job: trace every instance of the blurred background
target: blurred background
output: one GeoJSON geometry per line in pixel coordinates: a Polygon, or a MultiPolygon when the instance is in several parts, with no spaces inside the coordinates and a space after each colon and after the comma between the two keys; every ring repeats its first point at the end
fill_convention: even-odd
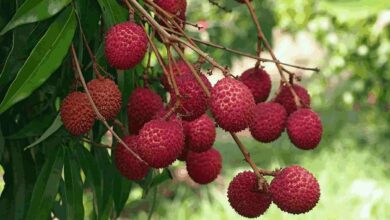
{"type": "MultiPolygon", "coordinates": [[[[297,149],[290,143],[286,134],[272,144],[262,144],[253,140],[247,131],[239,133],[257,165],[265,168],[272,169],[297,164],[303,166],[315,175],[321,186],[321,196],[318,206],[308,214],[296,216],[283,213],[274,205],[260,218],[273,220],[286,219],[356,219],[390,219],[390,196],[390,122],[390,0],[285,0],[281,1],[261,0],[254,0],[257,14],[269,40],[271,41],[276,54],[281,61],[311,67],[318,67],[322,70],[318,73],[288,68],[302,78],[301,84],[307,88],[312,98],[312,108],[320,113],[324,128],[323,138],[319,147],[312,151],[302,151],[297,149]]],[[[150,211],[154,211],[152,219],[186,219],[190,220],[215,219],[242,219],[229,205],[226,196],[227,185],[238,172],[249,169],[237,147],[227,133],[219,131],[215,147],[223,154],[223,169],[219,178],[213,183],[206,186],[200,186],[191,181],[186,172],[184,163],[175,163],[170,170],[174,179],[167,181],[147,194],[137,184],[133,184],[132,189],[121,219],[148,219],[150,211]]],[[[225,11],[205,1],[188,0],[188,19],[205,27],[199,32],[189,27],[190,34],[204,40],[209,40],[228,47],[242,50],[254,54],[256,49],[256,31],[246,7],[231,0],[214,1],[229,9],[225,11]]],[[[244,70],[253,66],[255,61],[219,50],[203,48],[222,64],[230,66],[234,75],[238,75],[244,70]]],[[[265,69],[271,74],[274,89],[278,88],[279,78],[273,63],[264,63],[265,69]]],[[[85,192],[84,200],[86,217],[92,212],[92,193],[85,192]]],[[[214,83],[220,78],[221,74],[216,71],[210,79],[214,83]]],[[[186,51],[191,59],[196,60],[196,55],[186,51]]],[[[0,193],[5,183],[0,179],[0,193]]]]}

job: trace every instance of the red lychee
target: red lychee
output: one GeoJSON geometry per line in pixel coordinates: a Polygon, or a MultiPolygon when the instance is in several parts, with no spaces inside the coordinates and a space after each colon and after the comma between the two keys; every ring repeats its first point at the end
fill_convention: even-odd
{"type": "Polygon", "coordinates": [[[216,130],[214,122],[205,114],[200,117],[196,119],[195,120],[184,124],[186,137],[186,146],[187,146],[189,150],[196,152],[202,152],[206,151],[211,148],[214,143],[216,136],[216,130]]]}
{"type": "MultiPolygon", "coordinates": [[[[281,89],[279,94],[276,96],[275,101],[279,103],[284,106],[288,114],[290,114],[298,109],[297,108],[297,107],[292,94],[289,88],[285,85],[281,87],[281,89]]],[[[306,107],[310,107],[310,96],[305,88],[302,87],[294,83],[293,88],[297,95],[301,100],[306,107]]]]}
{"type": "MultiPolygon", "coordinates": [[[[176,77],[178,89],[181,96],[182,96],[180,100],[181,105],[177,112],[180,114],[183,120],[192,121],[199,117],[205,113],[208,107],[209,99],[207,95],[203,90],[196,80],[194,76],[190,75],[184,75],[176,77]]],[[[211,85],[206,76],[200,75],[202,80],[208,89],[211,89],[211,85]]],[[[174,91],[171,91],[171,104],[174,104],[176,101],[176,95],[174,91]]]]}
{"type": "Polygon", "coordinates": [[[106,35],[105,44],[105,53],[108,63],[113,67],[119,69],[127,69],[132,68],[141,62],[145,55],[147,50],[148,44],[148,39],[145,31],[143,27],[133,22],[125,22],[116,25],[110,28],[106,35]]]}
{"type": "MultiPolygon", "coordinates": [[[[171,64],[172,72],[176,78],[176,76],[187,75],[192,75],[190,67],[186,64],[184,60],[178,60],[171,64]]],[[[167,78],[165,74],[163,74],[161,78],[161,82],[165,89],[170,90],[171,87],[170,86],[167,78]]],[[[169,70],[169,65],[166,65],[165,67],[168,72],[169,70]]]]}
{"type": "MultiPolygon", "coordinates": [[[[140,180],[144,178],[148,172],[149,168],[146,164],[138,159],[122,144],[118,144],[117,148],[115,150],[115,164],[120,173],[125,177],[130,180],[140,180]]],[[[133,151],[138,154],[139,150],[138,136],[126,136],[121,139],[127,144],[127,146],[133,151]]]]}
{"type": "Polygon", "coordinates": [[[65,128],[73,135],[78,136],[87,132],[91,129],[95,121],[95,115],[86,93],[78,92],[73,92],[64,98],[61,104],[60,112],[61,118],[65,128]]]}
{"type": "Polygon", "coordinates": [[[273,202],[282,210],[289,213],[295,214],[299,214],[307,212],[313,209],[316,205],[319,200],[320,196],[320,188],[318,183],[315,177],[309,172],[303,168],[297,165],[293,165],[282,170],[278,172],[272,181],[270,185],[269,190],[272,196],[273,202]]]}
{"type": "Polygon", "coordinates": [[[99,111],[106,120],[111,120],[120,112],[122,103],[122,96],[120,91],[118,87],[113,80],[107,79],[94,79],[87,84],[88,88],[92,98],[95,104],[99,111]]]}
{"type": "Polygon", "coordinates": [[[278,103],[260,103],[256,105],[253,115],[253,119],[249,126],[250,131],[253,137],[257,140],[261,142],[268,143],[273,141],[280,137],[286,126],[287,113],[284,107],[278,103]]]}
{"type": "Polygon", "coordinates": [[[163,9],[168,12],[174,15],[177,15],[179,18],[184,20],[185,18],[185,16],[187,4],[186,0],[155,0],[154,2],[163,9]]]}
{"type": "Polygon", "coordinates": [[[256,69],[257,68],[252,68],[247,70],[240,76],[239,80],[243,82],[251,91],[254,97],[256,103],[262,102],[266,101],[270,93],[271,89],[271,80],[269,75],[265,70],[260,68],[256,69]]]}
{"type": "Polygon", "coordinates": [[[306,150],[313,149],[317,147],[321,140],[323,130],[321,120],[318,114],[309,109],[299,109],[293,113],[288,117],[287,124],[287,132],[290,139],[293,144],[298,148],[306,150]]]}
{"type": "Polygon", "coordinates": [[[206,184],[210,183],[215,180],[220,173],[222,168],[222,158],[219,152],[216,149],[212,148],[202,153],[198,153],[190,151],[188,153],[186,161],[187,170],[190,177],[196,182],[200,184],[206,184]]]}
{"type": "Polygon", "coordinates": [[[232,78],[227,77],[218,81],[214,87],[211,92],[210,104],[210,108],[216,121],[222,129],[231,132],[238,132],[247,128],[249,124],[253,117],[253,111],[255,107],[255,102],[252,94],[248,87],[243,83],[239,81],[232,78]]]}
{"type": "Polygon", "coordinates": [[[139,131],[146,122],[150,121],[157,112],[163,109],[163,103],[161,97],[148,88],[136,88],[129,97],[127,105],[127,111],[129,127],[130,134],[138,134],[139,131]]]}
{"type": "Polygon", "coordinates": [[[140,155],[151,167],[156,168],[163,168],[168,166],[177,159],[182,152],[184,145],[184,136],[182,128],[174,122],[166,121],[157,119],[146,123],[140,131],[139,137],[140,149],[140,155]]]}
{"type": "Polygon", "coordinates": [[[268,209],[272,202],[271,195],[268,193],[260,191],[258,181],[255,173],[249,171],[245,171],[240,173],[233,178],[229,185],[227,194],[229,202],[233,209],[239,214],[245,217],[250,218],[254,218],[258,217],[264,213],[268,209]]]}

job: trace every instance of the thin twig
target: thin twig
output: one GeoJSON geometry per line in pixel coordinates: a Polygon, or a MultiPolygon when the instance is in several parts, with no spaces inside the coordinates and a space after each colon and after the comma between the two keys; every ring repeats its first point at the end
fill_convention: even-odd
{"type": "MultiPolygon", "coordinates": [[[[294,68],[299,69],[316,72],[320,72],[320,69],[316,67],[305,67],[287,63],[273,60],[273,59],[262,58],[254,55],[237,50],[220,45],[216,44],[216,43],[204,41],[194,37],[189,37],[195,42],[219,49],[227,51],[231,53],[250,58],[264,62],[278,63],[282,65],[287,66],[294,68]]],[[[184,36],[183,35],[176,31],[168,29],[169,28],[163,28],[166,30],[171,33],[178,34],[176,35],[182,36],[184,36]]]]}
{"type": "Polygon", "coordinates": [[[134,156],[139,160],[144,163],[147,164],[141,157],[130,148],[129,147],[117,134],[108,123],[104,117],[101,114],[97,108],[95,103],[94,102],[86,84],[85,80],[82,73],[80,65],[78,61],[77,55],[73,43],[71,46],[72,57],[75,63],[76,69],[79,76],[80,80],[87,95],[89,101],[97,117],[117,140],[120,143],[125,146],[126,149],[134,156]]]}
{"type": "Polygon", "coordinates": [[[250,13],[256,22],[255,22],[258,29],[259,38],[261,38],[265,46],[269,52],[273,60],[278,62],[274,62],[279,72],[282,81],[286,84],[293,96],[295,104],[299,108],[303,107],[302,106],[300,98],[296,93],[289,81],[288,81],[283,73],[283,69],[281,65],[280,66],[279,61],[276,57],[271,47],[262,30],[262,28],[260,24],[257,20],[258,20],[254,9],[252,4],[248,0],[244,0],[246,4],[248,7],[250,13]]]}

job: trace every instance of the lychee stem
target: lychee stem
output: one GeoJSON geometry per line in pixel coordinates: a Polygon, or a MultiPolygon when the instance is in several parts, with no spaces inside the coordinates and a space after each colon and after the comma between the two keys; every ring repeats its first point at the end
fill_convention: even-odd
{"type": "MultiPolygon", "coordinates": [[[[219,49],[227,51],[231,53],[250,58],[263,62],[269,62],[273,63],[277,62],[282,65],[287,66],[294,68],[299,69],[316,72],[320,72],[320,69],[316,67],[306,67],[287,63],[273,60],[273,59],[262,58],[254,55],[250,54],[237,50],[220,45],[212,42],[204,41],[200,39],[193,37],[189,38],[195,42],[219,49]]],[[[165,30],[169,32],[180,36],[184,36],[184,35],[174,30],[168,29],[170,28],[163,27],[165,30]]]]}
{"type": "Polygon", "coordinates": [[[81,138],[81,142],[82,141],[96,147],[100,147],[104,148],[111,149],[111,146],[98,143],[94,142],[91,140],[87,138],[81,138]]]}
{"type": "MultiPolygon", "coordinates": [[[[252,4],[249,0],[244,0],[249,10],[253,21],[256,27],[258,33],[257,34],[257,55],[260,59],[261,55],[262,47],[263,36],[261,33],[261,28],[256,14],[252,4]]],[[[260,65],[260,61],[259,59],[256,63],[255,68],[256,69],[258,69],[260,65]]]]}
{"type": "MultiPolygon", "coordinates": [[[[149,24],[159,32],[160,36],[161,36],[167,39],[171,42],[177,42],[186,46],[190,48],[201,56],[203,57],[211,64],[216,68],[220,69],[224,74],[228,74],[229,70],[219,64],[211,57],[206,53],[196,47],[195,47],[186,41],[174,35],[169,34],[165,29],[160,26],[136,0],[124,0],[126,1],[130,1],[134,6],[142,15],[147,20],[149,24]]],[[[153,2],[149,0],[148,0],[143,1],[149,4],[153,6],[153,2]]]]}
{"type": "Polygon", "coordinates": [[[215,6],[224,11],[228,13],[231,13],[232,11],[233,10],[229,9],[228,8],[223,6],[214,0],[208,0],[208,1],[210,4],[215,6]]]}
{"type": "MultiPolygon", "coordinates": [[[[248,0],[244,0],[246,4],[253,19],[253,20],[256,25],[258,32],[258,38],[262,40],[265,46],[269,52],[274,61],[278,61],[268,41],[265,37],[261,26],[259,22],[255,11],[252,4],[248,0]]],[[[282,80],[287,86],[292,94],[294,98],[294,101],[298,109],[302,107],[301,101],[299,97],[296,93],[289,81],[288,81],[283,73],[283,67],[278,63],[280,62],[275,62],[275,64],[279,72],[280,76],[282,80]]]]}
{"type": "MultiPolygon", "coordinates": [[[[251,158],[249,153],[245,146],[243,144],[235,133],[231,132],[229,132],[238,146],[244,157],[247,163],[251,166],[259,180],[259,189],[262,190],[266,190],[266,181],[262,173],[267,174],[273,173],[270,171],[268,171],[261,169],[258,168],[251,158]]],[[[186,63],[190,68],[192,75],[194,76],[198,83],[209,98],[211,95],[211,93],[199,76],[196,71],[192,64],[187,61],[184,56],[184,55],[177,46],[173,45],[176,51],[179,55],[186,63]]]]}
{"type": "Polygon", "coordinates": [[[89,101],[94,111],[97,116],[98,120],[100,120],[104,125],[110,132],[118,141],[120,143],[125,146],[126,149],[135,157],[142,162],[148,165],[143,159],[130,148],[129,147],[117,134],[107,122],[106,120],[101,114],[97,108],[95,103],[94,102],[86,84],[85,80],[82,73],[75,49],[73,43],[71,46],[72,57],[75,63],[76,69],[79,76],[80,80],[87,95],[89,101]]]}

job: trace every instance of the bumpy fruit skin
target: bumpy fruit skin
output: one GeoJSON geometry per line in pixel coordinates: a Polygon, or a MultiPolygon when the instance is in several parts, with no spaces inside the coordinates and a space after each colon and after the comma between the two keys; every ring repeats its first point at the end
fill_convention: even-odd
{"type": "Polygon", "coordinates": [[[320,188],[318,183],[315,177],[309,172],[303,168],[297,165],[293,165],[282,170],[278,172],[274,178],[271,182],[269,189],[272,196],[273,202],[282,210],[289,213],[296,214],[306,213],[314,208],[319,200],[320,196],[320,188]]]}
{"type": "MultiPolygon", "coordinates": [[[[147,175],[149,168],[147,165],[135,157],[131,152],[127,150],[125,146],[119,143],[115,151],[115,164],[120,173],[125,177],[130,180],[141,180],[147,175]]],[[[127,144],[127,146],[131,149],[138,154],[139,152],[139,145],[137,136],[126,136],[121,139],[127,144]]]]}
{"type": "Polygon", "coordinates": [[[219,152],[216,149],[212,148],[207,151],[200,153],[189,151],[186,160],[186,164],[188,173],[191,178],[196,182],[200,184],[206,184],[210,183],[215,180],[220,173],[222,168],[222,158],[219,152]]]}
{"type": "Polygon", "coordinates": [[[287,114],[285,108],[281,105],[277,103],[260,103],[256,105],[253,115],[253,119],[250,124],[249,127],[252,136],[257,140],[264,143],[269,143],[275,140],[280,137],[286,126],[287,114]]]}
{"type": "Polygon", "coordinates": [[[122,96],[120,91],[118,87],[113,80],[107,79],[94,79],[87,84],[90,93],[99,111],[106,120],[110,120],[114,118],[120,112],[122,103],[122,96]]]}
{"type": "Polygon", "coordinates": [[[250,89],[254,97],[256,103],[263,102],[267,100],[271,91],[271,80],[269,75],[265,70],[260,68],[256,69],[254,67],[243,72],[239,79],[241,81],[250,89]]]}
{"type": "MultiPolygon", "coordinates": [[[[287,86],[284,85],[281,90],[279,94],[275,97],[275,102],[279,103],[284,106],[288,114],[290,114],[298,109],[296,105],[292,94],[290,90],[287,86]]],[[[304,88],[298,85],[294,84],[293,87],[294,90],[305,106],[309,107],[310,105],[311,100],[307,90],[304,88]]]]}
{"type": "MultiPolygon", "coordinates": [[[[209,99],[207,95],[203,90],[201,86],[197,83],[196,79],[191,75],[184,75],[176,77],[176,80],[179,92],[183,97],[180,101],[181,101],[181,106],[178,111],[181,116],[183,120],[190,121],[194,120],[199,117],[205,113],[209,105],[209,99]]],[[[211,85],[206,76],[200,75],[201,79],[208,88],[211,89],[211,85]]],[[[174,91],[171,91],[171,104],[174,104],[176,101],[176,95],[174,91]]]]}
{"type": "Polygon", "coordinates": [[[157,112],[163,109],[163,103],[161,97],[148,88],[136,88],[129,97],[127,105],[127,112],[129,124],[129,130],[131,134],[138,134],[139,131],[146,122],[150,121],[157,112]]]}
{"type": "Polygon", "coordinates": [[[205,114],[200,117],[196,119],[193,121],[183,124],[186,128],[185,127],[186,133],[186,146],[187,146],[189,150],[196,152],[202,152],[206,151],[210,149],[214,143],[216,136],[216,129],[214,123],[211,118],[210,118],[205,114]]]}
{"type": "MultiPolygon", "coordinates": [[[[176,62],[176,66],[173,62],[171,67],[172,69],[172,73],[176,76],[187,75],[191,75],[191,70],[184,60],[177,60],[176,62]]],[[[165,89],[170,90],[170,86],[167,78],[164,73],[160,80],[165,89]]],[[[169,68],[168,64],[166,67],[165,65],[166,70],[169,71],[170,66],[169,68]]]]}
{"type": "Polygon", "coordinates": [[[301,149],[308,150],[313,149],[317,147],[321,140],[323,130],[321,121],[320,117],[316,113],[309,109],[300,109],[291,114],[288,118],[287,123],[287,132],[290,139],[293,144],[297,147],[301,149]]]}
{"type": "Polygon", "coordinates": [[[233,209],[239,214],[245,217],[250,218],[254,218],[258,217],[264,213],[268,209],[272,202],[271,194],[259,191],[258,186],[258,181],[256,175],[252,172],[246,171],[240,173],[233,178],[229,185],[227,194],[229,202],[233,209]]]}
{"type": "Polygon", "coordinates": [[[80,92],[72,92],[66,97],[64,99],[61,104],[60,111],[61,119],[63,123],[65,128],[73,135],[78,136],[87,132],[91,129],[95,121],[95,115],[91,105],[88,99],[87,94],[80,92]]]}
{"type": "Polygon", "coordinates": [[[163,168],[168,166],[177,159],[182,152],[184,145],[184,138],[183,129],[174,122],[167,121],[156,119],[158,120],[153,120],[145,124],[141,130],[139,135],[140,151],[140,155],[151,167],[156,168],[163,168]]]}
{"type": "Polygon", "coordinates": [[[248,87],[240,81],[230,78],[225,78],[218,81],[211,91],[210,108],[216,121],[222,129],[231,132],[238,132],[247,128],[249,124],[253,117],[253,111],[255,107],[255,102],[252,94],[248,87]]]}
{"type": "Polygon", "coordinates": [[[179,18],[184,20],[185,18],[185,16],[187,4],[186,0],[155,0],[154,2],[163,9],[168,12],[174,15],[177,15],[179,18]]]}
{"type": "Polygon", "coordinates": [[[105,53],[108,63],[113,67],[119,69],[128,69],[133,67],[140,63],[144,57],[146,53],[148,45],[148,39],[145,31],[142,26],[137,24],[133,22],[125,22],[116,25],[110,28],[106,35],[105,44],[105,53]]]}

